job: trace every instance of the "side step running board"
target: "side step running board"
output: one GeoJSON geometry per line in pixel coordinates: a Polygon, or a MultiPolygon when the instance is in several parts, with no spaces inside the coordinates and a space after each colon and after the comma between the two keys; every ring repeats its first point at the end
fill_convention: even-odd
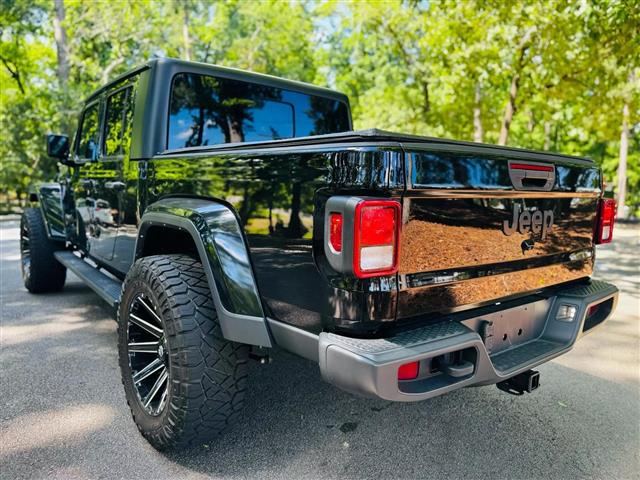
{"type": "Polygon", "coordinates": [[[81,279],[104,300],[111,306],[115,308],[119,302],[121,291],[121,282],[107,275],[83,260],[69,251],[58,251],[53,254],[57,260],[81,279]]]}

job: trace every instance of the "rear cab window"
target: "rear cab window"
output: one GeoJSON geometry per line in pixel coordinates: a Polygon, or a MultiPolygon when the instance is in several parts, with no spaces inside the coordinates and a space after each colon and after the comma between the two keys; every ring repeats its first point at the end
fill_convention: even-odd
{"type": "Polygon", "coordinates": [[[133,86],[129,85],[121,88],[112,93],[108,96],[106,101],[105,124],[105,128],[102,147],[104,155],[108,157],[122,156],[129,152],[129,148],[131,143],[131,135],[133,115],[133,86]]]}
{"type": "Polygon", "coordinates": [[[347,105],[338,100],[237,80],[190,73],[179,73],[173,80],[170,104],[167,149],[173,149],[229,143],[272,140],[340,132],[350,130],[349,115],[347,105]]]}

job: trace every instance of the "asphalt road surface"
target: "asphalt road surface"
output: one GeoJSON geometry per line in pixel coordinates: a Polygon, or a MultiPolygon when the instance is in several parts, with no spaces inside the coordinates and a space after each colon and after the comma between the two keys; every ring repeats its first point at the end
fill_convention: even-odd
{"type": "Polygon", "coordinates": [[[353,397],[323,382],[316,365],[286,353],[275,353],[272,364],[253,366],[244,421],[224,437],[196,449],[167,455],[156,452],[138,433],[125,403],[117,362],[115,323],[106,304],[71,274],[63,293],[35,296],[27,293],[20,280],[17,222],[0,222],[1,291],[0,412],[0,478],[121,478],[134,479],[157,478],[369,478],[373,479],[418,478],[640,478],[640,441],[639,230],[617,227],[614,244],[599,249],[597,277],[616,283],[622,291],[617,313],[604,327],[582,339],[571,353],[541,367],[541,388],[532,394],[515,398],[492,387],[470,388],[417,404],[397,404],[353,397]]]}

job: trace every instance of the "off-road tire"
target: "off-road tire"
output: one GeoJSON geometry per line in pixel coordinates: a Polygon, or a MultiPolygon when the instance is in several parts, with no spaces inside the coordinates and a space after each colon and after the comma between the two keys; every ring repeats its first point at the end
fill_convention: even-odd
{"type": "Polygon", "coordinates": [[[66,279],[66,268],[54,258],[54,252],[64,249],[64,243],[54,241],[48,238],[45,224],[40,208],[26,208],[21,218],[20,233],[21,267],[24,285],[30,293],[40,293],[60,291],[63,287],[66,279]]]}
{"type": "Polygon", "coordinates": [[[157,255],[143,258],[134,263],[124,282],[122,297],[118,312],[119,359],[125,393],[134,420],[142,435],[158,450],[176,449],[199,445],[218,435],[239,419],[242,414],[248,371],[249,346],[229,341],[223,337],[204,269],[198,260],[186,255],[157,255]],[[141,295],[153,305],[163,326],[169,387],[164,408],[155,416],[145,410],[133,381],[128,348],[128,333],[130,308],[136,297],[141,295]]]}

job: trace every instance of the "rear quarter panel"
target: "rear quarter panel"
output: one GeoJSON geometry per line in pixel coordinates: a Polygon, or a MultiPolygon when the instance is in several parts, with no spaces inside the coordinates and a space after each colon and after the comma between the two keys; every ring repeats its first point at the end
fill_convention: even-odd
{"type": "Polygon", "coordinates": [[[351,148],[325,146],[321,148],[287,149],[272,152],[258,151],[208,154],[164,155],[156,156],[148,162],[146,202],[150,204],[168,195],[182,194],[222,200],[232,206],[245,233],[260,294],[266,314],[271,318],[318,333],[324,329],[362,328],[362,322],[373,325],[395,319],[396,277],[359,281],[346,279],[331,270],[322,255],[322,240],[323,234],[324,204],[329,196],[339,194],[364,194],[400,198],[404,184],[402,173],[402,153],[397,147],[361,146],[351,148]]]}

